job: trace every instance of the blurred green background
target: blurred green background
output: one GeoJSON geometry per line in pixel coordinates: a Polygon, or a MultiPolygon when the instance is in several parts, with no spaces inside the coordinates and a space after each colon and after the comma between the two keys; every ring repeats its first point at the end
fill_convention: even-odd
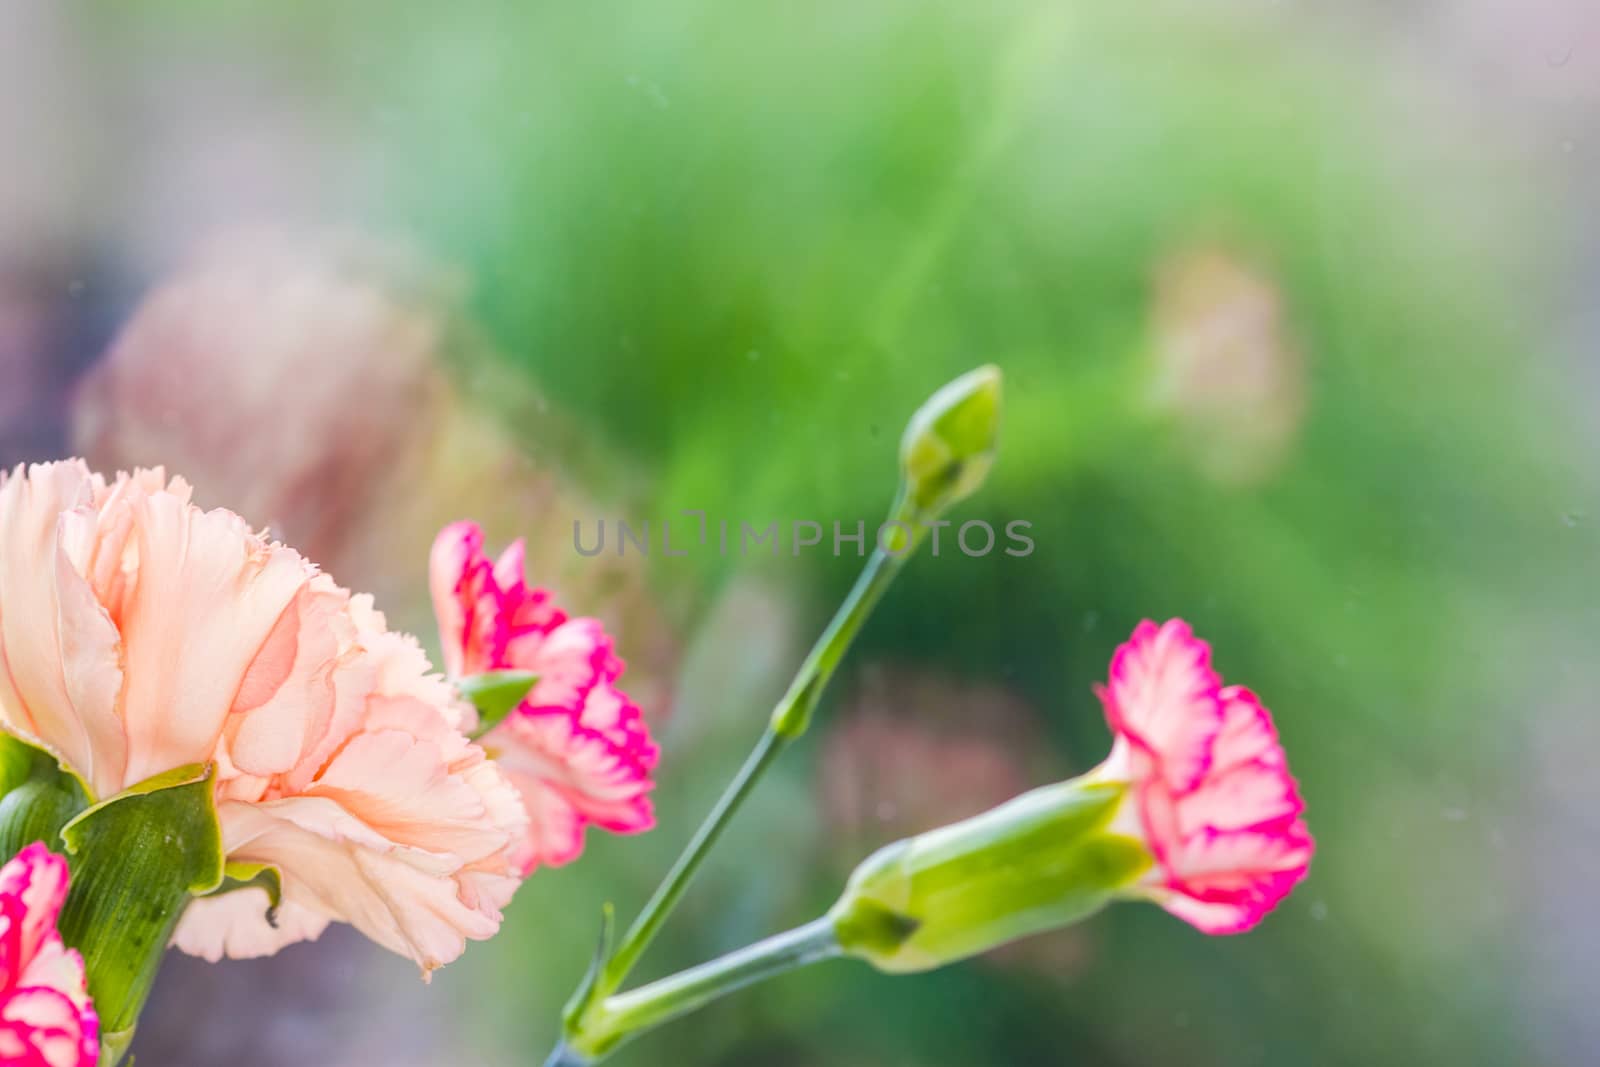
{"type": "MultiPolygon", "coordinates": [[[[984,361],[1008,375],[1003,455],[986,489],[955,518],[1032,522],[1033,554],[917,558],[862,635],[814,732],[765,783],[643,968],[661,974],[814,916],[871,848],[1098,762],[1108,742],[1091,686],[1137,619],[1184,615],[1213,643],[1219,668],[1274,708],[1320,847],[1310,878],[1259,931],[1209,940],[1153,908],[1118,907],[1075,929],[930,975],[893,979],[837,962],[745,992],[625,1049],[617,1064],[1022,1065],[1545,1064],[1589,1062],[1596,1030],[1596,593],[1595,179],[1600,178],[1600,18],[1576,5],[1154,4],[1118,11],[1038,0],[750,5],[674,0],[653,5],[8,4],[0,46],[9,173],[0,180],[0,460],[85,449],[96,463],[166,462],[225,505],[281,479],[269,441],[295,439],[302,468],[383,487],[353,505],[286,484],[282,514],[249,514],[379,594],[390,614],[425,629],[424,559],[398,531],[424,496],[481,507],[497,540],[528,533],[569,601],[618,625],[662,744],[656,832],[634,840],[593,835],[580,863],[530,879],[502,931],[422,988],[406,965],[339,934],[260,963],[170,962],[136,1054],[162,1064],[537,1063],[593,947],[602,900],[631,915],[717,793],[860,564],[853,551],[741,556],[701,546],[597,581],[569,542],[573,520],[772,522],[873,523],[889,503],[899,428],[935,386],[984,361]],[[246,225],[317,263],[329,243],[405,250],[344,258],[329,282],[202,330],[203,299],[132,341],[148,293],[226,262],[233,244],[193,267],[190,250],[246,225]],[[227,423],[220,439],[195,432],[193,410],[227,423]],[[355,290],[385,293],[382,308],[338,304],[355,290]],[[376,390],[392,373],[417,377],[419,392],[376,390]],[[401,315],[427,328],[384,332],[401,315]]],[[[239,268],[245,292],[274,293],[282,266],[239,268]]]]}

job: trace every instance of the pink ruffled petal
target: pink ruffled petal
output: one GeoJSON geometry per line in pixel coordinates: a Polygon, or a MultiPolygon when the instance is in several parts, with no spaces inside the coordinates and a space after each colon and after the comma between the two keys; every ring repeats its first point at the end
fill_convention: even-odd
{"type": "Polygon", "coordinates": [[[530,817],[529,841],[520,856],[525,874],[541,864],[560,866],[581,852],[583,826],[589,823],[617,833],[639,833],[654,826],[648,766],[600,732],[583,727],[561,709],[525,709],[511,715],[485,738],[498,763],[522,795],[530,817]]]}
{"type": "Polygon", "coordinates": [[[658,757],[640,711],[615,684],[625,668],[601,622],[592,618],[567,618],[544,590],[528,586],[524,573],[525,551],[521,541],[513,542],[492,564],[484,554],[482,531],[473,523],[455,523],[443,530],[435,544],[432,565],[435,606],[448,661],[467,672],[511,668],[533,671],[539,679],[525,701],[483,740],[520,794],[529,825],[513,860],[524,875],[541,865],[560,866],[581,854],[584,830],[589,824],[620,833],[636,833],[653,826],[650,773],[658,757]]]}
{"type": "Polygon", "coordinates": [[[92,1011],[86,1016],[65,993],[49,987],[36,986],[16,989],[0,1005],[0,1025],[8,1035],[8,1043],[25,1051],[14,1059],[8,1058],[0,1062],[22,1064],[39,1064],[45,1067],[90,1067],[98,1061],[98,1022],[92,1011]]]}
{"type": "Polygon", "coordinates": [[[430,590],[441,638],[446,671],[454,677],[473,672],[468,667],[468,651],[476,644],[472,634],[473,620],[477,613],[482,580],[482,531],[475,523],[457,522],[445,527],[437,537],[430,553],[430,590]]]}
{"type": "Polygon", "coordinates": [[[68,869],[64,859],[50,852],[42,842],[35,842],[25,848],[0,870],[0,898],[14,899],[19,906],[16,958],[26,961],[34,959],[41,947],[55,932],[55,925],[67,893],[68,869]]]}
{"type": "Polygon", "coordinates": [[[1303,805],[1268,711],[1248,688],[1222,687],[1209,667],[1209,649],[1177,619],[1158,628],[1143,622],[1113,662],[1111,685],[1101,693],[1118,739],[1102,773],[1127,780],[1138,817],[1131,826],[1123,819],[1120,827],[1143,835],[1156,863],[1143,884],[1167,910],[1208,933],[1235,933],[1254,926],[1306,875],[1315,846],[1300,817],[1303,805]]]}
{"type": "Polygon", "coordinates": [[[583,816],[564,794],[548,785],[547,779],[540,775],[520,775],[511,771],[510,777],[520,794],[529,818],[527,833],[512,853],[513,861],[520,873],[525,877],[541,866],[560,867],[575,860],[583,851],[585,822],[583,816]]]}
{"type": "Polygon", "coordinates": [[[602,681],[609,681],[620,675],[623,664],[614,654],[611,640],[597,619],[581,618],[566,621],[547,633],[531,632],[512,642],[508,650],[508,662],[538,674],[538,680],[526,701],[535,706],[580,708],[591,690],[602,681]]]}
{"type": "MultiPolygon", "coordinates": [[[[519,538],[511,543],[494,563],[492,574],[497,594],[497,609],[504,618],[508,640],[530,633],[547,633],[564,622],[567,617],[554,603],[547,590],[527,586],[525,575],[525,542],[519,538]]],[[[501,655],[510,655],[503,647],[501,655]]]]}
{"type": "Polygon", "coordinates": [[[1212,757],[1212,745],[1222,726],[1222,708],[1219,698],[1220,680],[1211,668],[1209,645],[1195,638],[1187,624],[1175,618],[1159,626],[1147,620],[1139,624],[1128,642],[1118,648],[1112,660],[1109,685],[1099,690],[1111,728],[1151,755],[1168,783],[1177,790],[1192,789],[1205,773],[1212,757]]]}
{"type": "Polygon", "coordinates": [[[1218,692],[1223,705],[1223,723],[1213,746],[1213,762],[1216,773],[1223,773],[1237,765],[1253,762],[1282,767],[1287,764],[1270,714],[1251,690],[1240,686],[1226,686],[1218,692]]]}
{"type": "Polygon", "coordinates": [[[1185,836],[1207,829],[1228,831],[1249,829],[1278,824],[1299,814],[1303,807],[1294,780],[1282,768],[1263,761],[1253,761],[1236,765],[1225,774],[1204,780],[1194,791],[1177,801],[1178,831],[1185,836]]]}
{"type": "Polygon", "coordinates": [[[83,961],[77,952],[65,947],[54,924],[66,896],[68,872],[65,860],[50,853],[42,843],[34,843],[0,868],[0,1063],[49,1067],[91,1067],[99,1060],[98,1019],[87,993],[83,961]]]}

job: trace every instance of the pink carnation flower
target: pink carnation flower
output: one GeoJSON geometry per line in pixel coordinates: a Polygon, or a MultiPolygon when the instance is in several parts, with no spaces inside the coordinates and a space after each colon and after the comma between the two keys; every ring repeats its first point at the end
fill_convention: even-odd
{"type": "Polygon", "coordinates": [[[414,639],[389,632],[368,598],[350,595],[298,554],[251,531],[237,514],[194,507],[187,483],[147,469],[108,483],[78,460],[29,467],[0,480],[0,727],[51,752],[84,781],[94,799],[104,799],[152,775],[197,762],[216,764],[217,809],[228,859],[277,866],[283,883],[283,904],[270,922],[264,891],[254,888],[198,899],[186,910],[174,937],[179,948],[210,959],[265,955],[343,920],[429,971],[461,954],[466,940],[491,937],[518,881],[509,863],[508,846],[522,836],[523,814],[511,785],[464,734],[476,718],[432,669],[414,639]]]}
{"type": "Polygon", "coordinates": [[[99,1058],[99,1020],[88,995],[83,961],[77,951],[65,947],[55,924],[68,892],[67,862],[36,842],[0,868],[0,1063],[22,1067],[94,1067],[99,1058]]]}
{"type": "Polygon", "coordinates": [[[584,832],[589,824],[618,833],[640,833],[655,825],[649,794],[657,754],[638,708],[615,685],[625,667],[598,619],[570,618],[553,603],[550,593],[525,582],[523,542],[515,541],[493,562],[484,553],[484,532],[473,522],[456,522],[440,532],[431,555],[431,588],[448,672],[456,678],[499,669],[527,670],[539,677],[528,696],[481,740],[519,791],[528,816],[527,830],[512,857],[524,876],[541,865],[559,866],[575,859],[582,852],[584,832]]]}
{"type": "Polygon", "coordinates": [[[1303,806],[1268,711],[1247,688],[1223,685],[1210,664],[1210,648],[1176,618],[1160,626],[1143,621],[1112,658],[1109,685],[1098,690],[1116,740],[1110,756],[1094,777],[1128,781],[1134,803],[1124,805],[1113,827],[1145,841],[1156,862],[1142,881],[1141,889],[1170,912],[1208,934],[1242,933],[1255,925],[1306,875],[1315,845],[1300,817],[1303,806]]]}

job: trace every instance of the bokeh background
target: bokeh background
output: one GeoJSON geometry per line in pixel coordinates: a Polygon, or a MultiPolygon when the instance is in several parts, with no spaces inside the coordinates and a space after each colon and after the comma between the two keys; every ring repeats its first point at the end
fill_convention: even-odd
{"type": "Polygon", "coordinates": [[[1032,522],[1033,555],[917,558],[863,634],[813,732],[765,784],[644,966],[661,974],[814,916],[871,848],[1094,764],[1108,744],[1090,686],[1137,619],[1183,614],[1276,712],[1321,847],[1309,881],[1247,938],[1207,939],[1153,908],[1128,908],[935,974],[892,980],[836,963],[750,990],[629,1047],[618,1064],[967,1065],[1581,1064],[1600,1047],[1600,826],[1596,411],[1600,404],[1600,10],[1580,2],[1098,4],[1036,0],[820,0],[807,4],[121,4],[0,1],[0,463],[83,453],[100,468],[162,463],[297,546],[425,635],[425,547],[442,521],[474,515],[498,542],[527,535],[538,578],[615,629],[663,746],[656,832],[636,840],[593,836],[581,862],[527,883],[503,931],[423,986],[409,966],[342,930],[263,962],[169,961],[134,1050],[141,1062],[186,1066],[536,1064],[593,946],[602,900],[631,915],[726,779],[860,563],[851,554],[579,556],[573,520],[669,521],[690,508],[730,522],[875,521],[889,501],[899,427],[933,387],[981,361],[1001,364],[1009,383],[1002,462],[959,518],[1032,522]]]}

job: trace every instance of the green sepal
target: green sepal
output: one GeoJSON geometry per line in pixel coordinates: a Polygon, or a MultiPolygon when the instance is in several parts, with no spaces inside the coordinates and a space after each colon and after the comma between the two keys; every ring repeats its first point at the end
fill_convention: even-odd
{"type": "Polygon", "coordinates": [[[578,1030],[580,1021],[589,1009],[591,1001],[598,995],[605,995],[600,989],[600,980],[611,957],[615,928],[615,912],[613,904],[608,901],[602,905],[600,932],[596,948],[587,971],[565,1006],[563,1012],[564,1030],[570,1035],[578,1030]]]}
{"type": "Polygon", "coordinates": [[[456,683],[460,695],[475,706],[479,714],[479,725],[472,735],[479,738],[497,725],[528,696],[540,677],[534,672],[507,669],[484,672],[459,679],[456,683]]]}
{"type": "Polygon", "coordinates": [[[102,1063],[114,1067],[123,1055],[172,933],[190,897],[216,890],[226,877],[221,835],[214,804],[214,765],[192,764],[148,779],[80,813],[60,830],[73,876],[59,925],[65,942],[82,953],[88,974],[88,986],[102,1024],[102,1063]]]}
{"type": "Polygon", "coordinates": [[[1109,823],[1126,795],[1122,784],[1078,780],[1036,789],[981,815],[883,847],[859,866],[830,914],[841,949],[891,974],[927,970],[979,953],[1024,936],[1078,922],[1126,891],[1150,865],[1152,858],[1140,842],[1109,830],[1109,823]]]}
{"type": "MultiPolygon", "coordinates": [[[[101,1056],[102,1062],[112,1065],[119,1064],[131,1045],[135,1032],[133,1026],[116,1032],[108,1032],[102,1028],[100,1036],[101,1056]]],[[[133,1067],[133,1060],[129,1060],[126,1067],[133,1067]]]]}
{"type": "Polygon", "coordinates": [[[941,388],[912,415],[901,441],[901,497],[894,519],[911,524],[930,522],[981,487],[995,461],[1001,410],[1002,374],[997,366],[986,365],[963,375],[941,388]]]}
{"type": "Polygon", "coordinates": [[[89,807],[89,798],[80,779],[74,774],[62,768],[53,755],[8,734],[0,734],[0,863],[38,840],[55,852],[63,850],[59,832],[69,822],[89,807]]]}

